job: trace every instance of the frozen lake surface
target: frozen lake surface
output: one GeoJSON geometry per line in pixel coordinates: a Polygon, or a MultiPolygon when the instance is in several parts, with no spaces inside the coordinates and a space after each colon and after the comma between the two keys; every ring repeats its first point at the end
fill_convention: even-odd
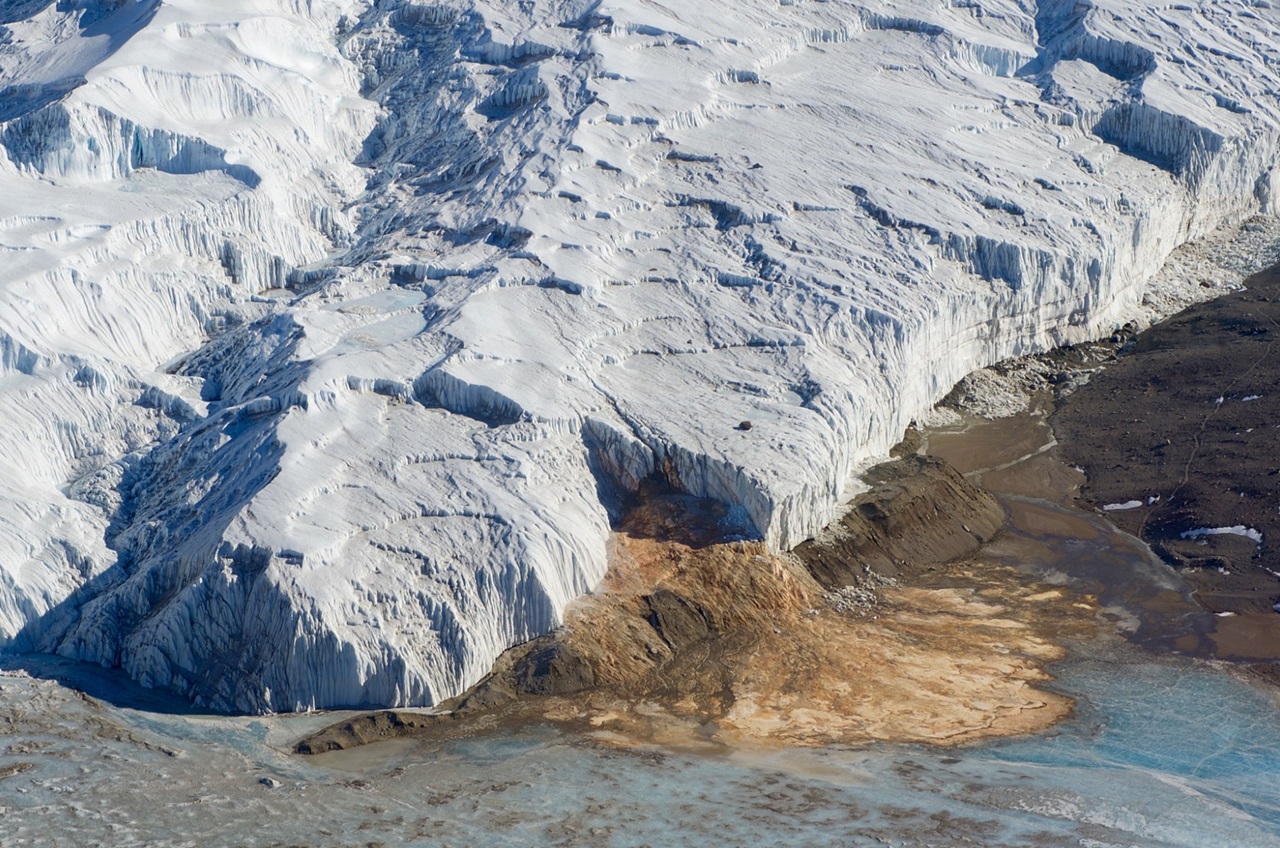
{"type": "Polygon", "coordinates": [[[0,680],[4,735],[0,742],[2,845],[156,846],[331,845],[529,846],[533,845],[1168,846],[1280,846],[1280,716],[1268,695],[1207,665],[1177,658],[1156,662],[1128,655],[1074,661],[1061,671],[1059,686],[1081,700],[1077,716],[1049,736],[950,751],[894,746],[857,750],[786,750],[701,754],[617,747],[543,728],[447,743],[391,742],[315,759],[286,753],[295,738],[335,719],[334,713],[291,717],[233,718],[155,711],[172,705],[92,668],[37,657],[8,661],[113,697],[115,706],[17,670],[0,680]]]}

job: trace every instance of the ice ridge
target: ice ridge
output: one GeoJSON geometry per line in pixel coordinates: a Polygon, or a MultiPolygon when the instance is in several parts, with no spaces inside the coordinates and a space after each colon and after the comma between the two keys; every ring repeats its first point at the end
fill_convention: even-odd
{"type": "Polygon", "coordinates": [[[609,521],[645,479],[737,505],[763,539],[781,550],[808,538],[835,516],[861,469],[967,372],[1005,358],[1105,334],[1133,315],[1176,247],[1276,208],[1278,12],[1255,2],[802,2],[701,2],[676,11],[638,0],[471,1],[249,0],[35,1],[0,10],[0,630],[10,645],[117,665],[145,684],[178,690],[213,708],[247,711],[435,703],[474,682],[505,647],[555,627],[565,606],[604,576],[609,521]]]}

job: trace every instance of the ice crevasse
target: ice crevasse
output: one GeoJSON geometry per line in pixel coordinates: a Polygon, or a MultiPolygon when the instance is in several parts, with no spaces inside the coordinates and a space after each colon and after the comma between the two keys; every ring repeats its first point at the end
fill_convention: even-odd
{"type": "Polygon", "coordinates": [[[610,517],[645,478],[736,505],[743,530],[785,550],[832,520],[857,468],[883,455],[908,424],[973,368],[1108,332],[1131,316],[1171,251],[1216,229],[1276,211],[1280,13],[1264,2],[752,0],[724,3],[281,0],[19,0],[0,13],[0,634],[11,649],[49,651],[121,667],[143,684],[177,690],[212,708],[245,711],[437,703],[480,678],[503,648],[555,627],[566,604],[603,577],[610,517]]]}

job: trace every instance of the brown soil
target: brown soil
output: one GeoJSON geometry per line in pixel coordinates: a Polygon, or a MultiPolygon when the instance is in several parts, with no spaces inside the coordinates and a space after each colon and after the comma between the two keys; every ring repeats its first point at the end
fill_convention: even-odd
{"type": "Polygon", "coordinates": [[[781,742],[806,745],[892,740],[950,745],[1043,729],[1070,713],[1070,700],[1036,687],[1048,678],[1043,665],[1063,656],[1055,640],[1084,635],[1094,627],[1094,606],[1059,589],[1033,586],[1004,568],[966,562],[943,568],[944,561],[972,554],[1004,521],[1001,506],[940,461],[910,455],[875,471],[872,490],[861,497],[841,524],[792,556],[771,554],[762,543],[715,541],[724,507],[682,496],[653,496],[631,514],[613,538],[609,573],[599,591],[574,602],[560,631],[507,652],[489,677],[436,715],[385,710],[336,725],[299,743],[299,752],[316,753],[398,736],[470,733],[514,722],[555,720],[607,738],[676,744],[781,742]],[[910,586],[882,576],[885,572],[909,579],[910,586]]]}
{"type": "Polygon", "coordinates": [[[1271,610],[1280,593],[1280,443],[1280,268],[1250,277],[1245,290],[1191,308],[1135,338],[1085,386],[1066,398],[1052,419],[1064,459],[1083,468],[1088,478],[1080,495],[1096,507],[1141,500],[1142,507],[1106,513],[1117,526],[1142,538],[1193,587],[1197,601],[1209,612],[1224,613],[1206,640],[1184,639],[1178,649],[1223,659],[1280,660],[1280,617],[1271,610]],[[1182,538],[1190,530],[1236,526],[1259,531],[1263,542],[1229,534],[1182,538]]]}

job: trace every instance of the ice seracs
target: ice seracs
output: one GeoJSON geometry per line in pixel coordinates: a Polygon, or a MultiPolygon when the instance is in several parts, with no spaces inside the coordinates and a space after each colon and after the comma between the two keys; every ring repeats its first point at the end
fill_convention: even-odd
{"type": "Polygon", "coordinates": [[[14,644],[119,665],[146,684],[176,689],[218,708],[249,710],[435,702],[474,681],[505,646],[553,627],[565,605],[603,576],[610,514],[645,477],[734,504],[775,548],[789,548],[832,520],[857,468],[886,452],[905,427],[973,368],[1106,332],[1136,314],[1175,247],[1276,207],[1278,12],[1255,3],[1047,2],[706,2],[676,9],[630,0],[531,3],[145,0],[139,3],[22,3],[0,12],[0,252],[0,629],[14,644]]]}

